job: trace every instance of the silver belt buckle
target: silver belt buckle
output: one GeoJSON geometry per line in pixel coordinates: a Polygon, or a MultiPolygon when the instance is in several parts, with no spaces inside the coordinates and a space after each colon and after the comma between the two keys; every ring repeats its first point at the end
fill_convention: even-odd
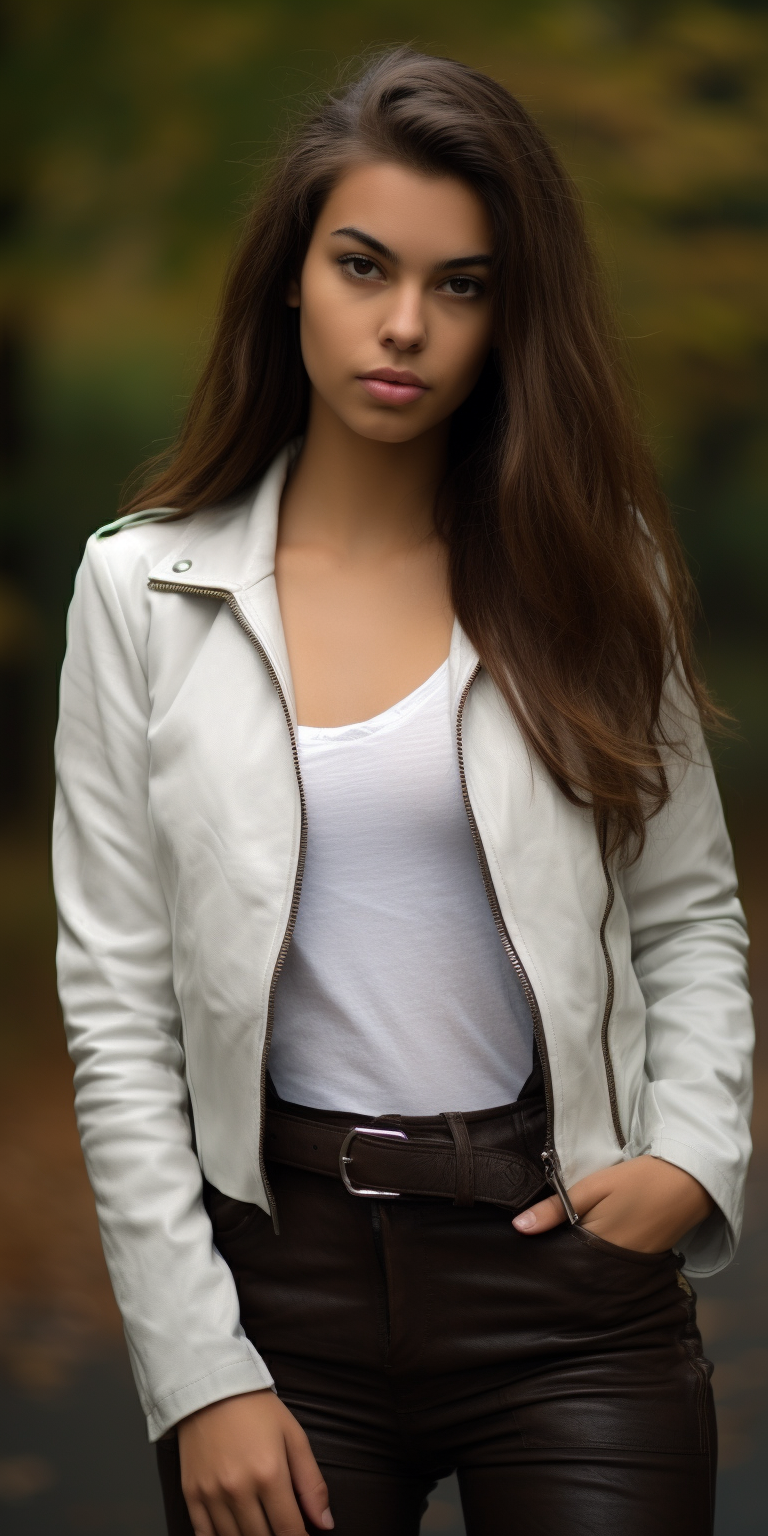
{"type": "Polygon", "coordinates": [[[383,1199],[400,1198],[400,1192],[371,1188],[357,1187],[351,1182],[345,1167],[352,1162],[352,1157],[346,1154],[355,1136],[375,1136],[408,1141],[407,1135],[401,1131],[370,1127],[356,1126],[346,1136],[340,1150],[339,1159],[339,1166],[341,1178],[347,1190],[355,1196],[383,1199]]]}

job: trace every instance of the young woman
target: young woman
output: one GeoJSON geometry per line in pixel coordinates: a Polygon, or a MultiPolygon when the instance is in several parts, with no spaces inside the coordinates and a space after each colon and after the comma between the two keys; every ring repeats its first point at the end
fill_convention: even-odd
{"type": "Polygon", "coordinates": [[[62,997],[76,1073],[77,1112],[107,1255],[152,1440],[157,1440],[170,1532],[214,1536],[287,1536],[334,1527],[343,1536],[415,1534],[434,1480],[457,1468],[470,1536],[703,1535],[712,1530],[714,1415],[688,1274],[708,1274],[729,1261],[737,1241],[748,1148],[750,1026],[743,926],[727,836],[699,722],[711,713],[690,656],[688,583],[670,521],[622,383],[572,183],[528,114],[497,83],[459,64],[397,50],[324,104],[290,144],[252,215],[229,278],[212,350],[171,463],[128,514],[90,540],[74,598],[63,682],[55,845],[62,997]]]}

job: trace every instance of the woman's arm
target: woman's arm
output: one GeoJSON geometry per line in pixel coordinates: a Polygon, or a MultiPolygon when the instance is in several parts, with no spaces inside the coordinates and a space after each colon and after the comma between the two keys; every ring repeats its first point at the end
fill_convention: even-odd
{"type": "Polygon", "coordinates": [[[70,1050],[75,1063],[76,1110],[87,1167],[94,1190],[106,1256],[151,1437],[155,1439],[184,1416],[217,1399],[270,1386],[271,1376],[243,1333],[232,1274],[213,1247],[210,1224],[202,1202],[201,1173],[192,1145],[180,1017],[173,987],[170,924],[154,858],[148,806],[148,722],[146,553],[157,559],[160,540],[172,537],[167,528],[127,530],[106,541],[91,540],[78,578],[70,618],[56,751],[58,782],[54,835],[54,872],[60,922],[59,981],[70,1050]]]}
{"type": "MultiPolygon", "coordinates": [[[[683,1236],[690,1270],[708,1273],[729,1261],[738,1240],[750,1143],[752,1020],[746,969],[747,940],[730,845],[711,763],[698,726],[681,718],[690,740],[690,761],[671,760],[673,787],[669,805],[649,823],[643,856],[618,874],[631,925],[634,968],[646,1001],[646,1084],[631,1138],[640,1155],[582,1179],[570,1193],[583,1224],[619,1245],[650,1251],[675,1245],[683,1236]]],[[[536,1225],[514,1222],[520,1231],[541,1232],[564,1218],[556,1195],[533,1209],[536,1225]]]]}
{"type": "Polygon", "coordinates": [[[195,1529],[201,1536],[264,1533],[269,1529],[294,1536],[306,1529],[296,1498],[316,1525],[328,1527],[330,1517],[323,1479],[301,1428],[269,1388],[272,1376],[243,1333],[233,1276],[213,1246],[211,1226],[203,1205],[201,1173],[192,1143],[179,1012],[173,988],[170,921],[154,858],[148,804],[149,701],[145,659],[148,618],[145,571],[126,562],[126,541],[117,564],[118,590],[109,561],[113,546],[91,541],[78,577],[70,618],[56,749],[58,785],[54,832],[54,871],[60,926],[58,957],[60,994],[75,1072],[76,1110],[85,1159],[96,1199],[103,1245],[151,1438],[155,1439],[179,1421],[182,1467],[195,1529]]]}

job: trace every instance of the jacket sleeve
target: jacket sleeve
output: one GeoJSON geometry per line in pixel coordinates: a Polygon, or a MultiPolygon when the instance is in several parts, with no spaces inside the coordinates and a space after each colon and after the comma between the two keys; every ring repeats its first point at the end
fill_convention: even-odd
{"type": "Polygon", "coordinates": [[[104,1249],[151,1438],[157,1439],[183,1416],[217,1399],[272,1385],[272,1377],[242,1331],[232,1275],[213,1245],[211,1227],[202,1202],[202,1178],[192,1142],[184,1064],[183,1031],[173,987],[170,923],[154,859],[148,802],[149,696],[144,663],[149,614],[144,575],[136,576],[129,602],[119,603],[105,544],[91,539],[78,577],[70,615],[56,746],[57,794],[54,822],[54,877],[59,916],[59,985],[70,1052],[74,1062],[76,1112],[87,1169],[93,1187],[104,1249]]]}
{"type": "Polygon", "coordinates": [[[671,763],[672,795],[665,809],[648,823],[646,846],[640,859],[620,876],[631,927],[633,965],[646,1002],[646,1085],[631,1143],[635,1156],[646,1151],[679,1166],[697,1178],[715,1200],[716,1211],[681,1242],[691,1273],[711,1273],[727,1263],[735,1250],[741,1227],[745,1182],[751,1147],[749,1130],[753,1028],[746,967],[747,939],[743,910],[738,898],[733,858],[711,762],[698,724],[685,723],[690,753],[671,763]]]}

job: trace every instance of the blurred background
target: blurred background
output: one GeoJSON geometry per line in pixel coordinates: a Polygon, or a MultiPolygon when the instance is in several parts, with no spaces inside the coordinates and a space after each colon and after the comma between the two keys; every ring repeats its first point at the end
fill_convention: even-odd
{"type": "MultiPolygon", "coordinates": [[[[768,1004],[768,806],[768,445],[768,3],[764,1],[590,0],[368,0],[111,0],[6,0],[0,6],[0,120],[5,151],[0,178],[0,948],[0,1521],[7,1536],[161,1536],[153,1466],[128,1371],[74,1129],[70,1069],[64,1052],[53,978],[54,923],[49,880],[50,754],[66,609],[85,538],[114,514],[127,475],[174,434],[204,351],[224,267],[247,199],[275,142],[307,98],[334,77],[340,61],[373,44],[408,41],[486,69],[522,98],[555,142],[580,187],[631,351],[645,416],[701,594],[700,655],[716,695],[736,716],[739,734],[715,752],[751,924],[758,1018],[768,1004]]],[[[721,1430],[718,1536],[756,1536],[768,1526],[763,1468],[768,1450],[768,1327],[762,1302],[768,1277],[768,1068],[759,1054],[756,1144],[743,1246],[733,1267],[699,1287],[702,1328],[713,1359],[721,1430]]],[[[423,1529],[462,1532],[455,1487],[438,1488],[423,1529]]]]}

